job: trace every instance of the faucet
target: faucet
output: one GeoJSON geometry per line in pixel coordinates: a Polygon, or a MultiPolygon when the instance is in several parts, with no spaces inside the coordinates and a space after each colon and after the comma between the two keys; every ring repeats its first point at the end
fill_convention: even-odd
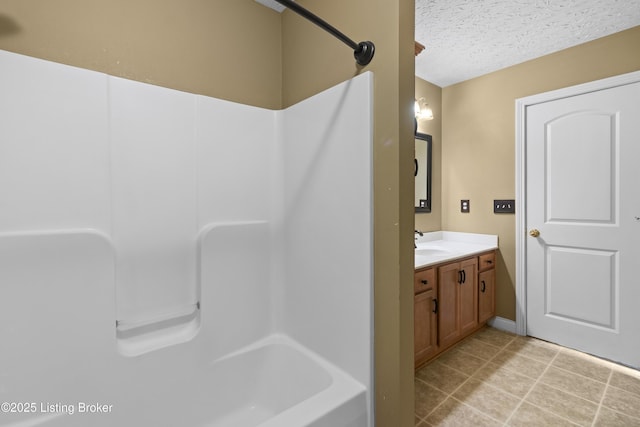
{"type": "MultiPolygon", "coordinates": [[[[414,230],[414,235],[415,236],[415,234],[417,234],[421,237],[423,236],[423,232],[422,232],[419,230],[414,230]]],[[[417,249],[417,246],[414,241],[414,250],[416,247],[417,249]]],[[[414,240],[417,240],[417,237],[415,237],[414,238],[414,240]]]]}

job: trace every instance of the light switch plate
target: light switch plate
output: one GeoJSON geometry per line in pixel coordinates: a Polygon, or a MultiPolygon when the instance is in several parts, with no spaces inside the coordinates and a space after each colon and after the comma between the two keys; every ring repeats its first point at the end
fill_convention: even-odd
{"type": "Polygon", "coordinates": [[[515,213],[515,200],[494,200],[494,213],[515,213]]]}

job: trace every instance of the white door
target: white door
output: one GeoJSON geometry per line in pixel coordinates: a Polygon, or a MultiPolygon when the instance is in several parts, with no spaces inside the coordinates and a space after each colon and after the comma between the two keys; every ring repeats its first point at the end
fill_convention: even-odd
{"type": "Polygon", "coordinates": [[[526,316],[527,334],[636,367],[640,367],[640,276],[635,276],[640,260],[640,82],[613,87],[526,106],[526,166],[525,182],[526,202],[526,316]]]}

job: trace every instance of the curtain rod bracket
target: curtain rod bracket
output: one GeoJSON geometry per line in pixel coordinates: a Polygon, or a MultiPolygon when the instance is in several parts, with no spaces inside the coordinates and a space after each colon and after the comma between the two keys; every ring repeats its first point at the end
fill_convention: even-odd
{"type": "Polygon", "coordinates": [[[375,52],[375,45],[370,41],[365,41],[358,43],[356,43],[337,29],[306,9],[291,0],[274,0],[277,2],[297,13],[336,37],[348,46],[354,49],[354,57],[358,65],[365,66],[371,62],[375,52]]]}
{"type": "Polygon", "coordinates": [[[375,51],[375,45],[370,41],[363,41],[358,44],[358,49],[354,50],[354,56],[358,64],[364,66],[368,65],[372,59],[374,55],[375,51]]]}

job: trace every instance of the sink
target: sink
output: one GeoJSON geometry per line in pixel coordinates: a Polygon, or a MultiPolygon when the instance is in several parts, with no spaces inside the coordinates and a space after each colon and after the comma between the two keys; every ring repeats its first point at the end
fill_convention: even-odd
{"type": "Polygon", "coordinates": [[[416,248],[415,251],[415,255],[418,256],[444,256],[448,255],[452,252],[450,251],[445,249],[437,248],[416,248]]]}

